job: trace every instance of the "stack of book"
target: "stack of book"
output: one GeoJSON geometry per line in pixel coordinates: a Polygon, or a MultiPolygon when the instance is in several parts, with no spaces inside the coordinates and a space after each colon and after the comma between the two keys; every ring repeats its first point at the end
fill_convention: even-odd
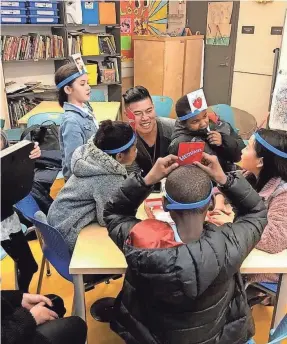
{"type": "Polygon", "coordinates": [[[13,100],[8,101],[9,115],[10,119],[11,127],[18,127],[18,120],[40,103],[40,101],[36,101],[34,98],[33,100],[23,97],[21,99],[13,100]]]}
{"type": "Polygon", "coordinates": [[[69,56],[75,54],[79,53],[82,54],[81,43],[81,39],[79,33],[74,33],[70,32],[68,36],[68,52],[69,56]]]}
{"type": "Polygon", "coordinates": [[[108,84],[110,84],[119,83],[120,79],[119,78],[119,71],[117,58],[108,57],[98,63],[99,65],[101,79],[101,83],[108,84]]]}
{"type": "Polygon", "coordinates": [[[64,58],[64,54],[63,37],[55,35],[47,36],[49,35],[40,35],[36,33],[29,33],[28,35],[24,35],[20,37],[14,36],[1,36],[1,57],[3,61],[22,60],[35,60],[39,59],[60,58],[64,58]]]}
{"type": "Polygon", "coordinates": [[[116,46],[115,42],[114,37],[113,35],[99,35],[99,44],[100,54],[116,55],[116,46]]]}

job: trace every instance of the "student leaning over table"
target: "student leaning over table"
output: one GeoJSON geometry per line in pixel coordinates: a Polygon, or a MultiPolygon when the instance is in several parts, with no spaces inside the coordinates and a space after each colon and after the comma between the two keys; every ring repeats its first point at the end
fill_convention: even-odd
{"type": "MultiPolygon", "coordinates": [[[[277,253],[287,249],[287,216],[286,212],[287,206],[287,133],[283,131],[277,130],[260,129],[255,135],[251,137],[246,148],[243,149],[241,159],[241,167],[246,171],[244,174],[248,180],[263,199],[268,210],[267,217],[268,222],[260,241],[255,248],[271,253],[277,253]]],[[[224,215],[226,206],[224,203],[224,199],[223,195],[216,195],[216,201],[215,210],[211,216],[212,221],[220,225],[226,222],[233,222],[228,216],[224,215]]],[[[249,282],[278,282],[278,275],[274,274],[257,274],[245,276],[249,282]]]]}
{"type": "Polygon", "coordinates": [[[96,132],[98,128],[98,124],[93,113],[85,103],[89,101],[91,88],[88,83],[88,77],[86,73],[79,73],[77,66],[72,62],[61,67],[56,71],[55,80],[58,90],[59,105],[64,108],[65,112],[63,118],[60,128],[60,146],[62,154],[62,158],[63,174],[66,180],[71,176],[71,160],[75,149],[82,145],[87,143],[88,139],[92,137],[96,132]]]}
{"type": "Polygon", "coordinates": [[[87,225],[92,222],[98,222],[101,226],[105,226],[103,219],[103,212],[104,206],[112,194],[119,186],[123,182],[127,175],[125,165],[133,162],[136,156],[136,139],[133,131],[129,124],[122,122],[102,121],[95,137],[89,140],[87,144],[80,147],[73,154],[71,166],[72,175],[62,189],[51,206],[49,210],[47,219],[49,224],[55,227],[61,232],[68,243],[70,250],[73,251],[79,232],[87,225]]]}
{"type": "Polygon", "coordinates": [[[208,165],[186,166],[177,168],[177,157],[171,156],[160,158],[144,179],[138,174],[130,176],[112,197],[106,206],[104,216],[110,236],[124,253],[128,266],[122,290],[115,303],[115,318],[111,323],[111,328],[116,332],[129,344],[220,344],[244,344],[254,335],[254,324],[239,271],[241,264],[260,239],[266,222],[266,209],[262,200],[246,179],[236,173],[225,175],[216,157],[203,153],[208,165]],[[164,204],[177,226],[172,228],[166,223],[155,220],[138,221],[135,216],[137,209],[152,190],[152,185],[167,176],[164,204]],[[212,194],[212,185],[210,177],[219,184],[222,191],[238,208],[237,218],[233,224],[227,224],[220,227],[204,222],[212,194]]]}

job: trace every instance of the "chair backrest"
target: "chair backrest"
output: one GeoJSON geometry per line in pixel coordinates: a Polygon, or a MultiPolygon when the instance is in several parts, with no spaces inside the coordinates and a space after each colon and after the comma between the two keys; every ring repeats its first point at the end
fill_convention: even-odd
{"type": "Polygon", "coordinates": [[[151,96],[153,103],[155,107],[155,111],[158,117],[169,117],[172,109],[173,104],[173,100],[169,97],[165,96],[151,96]]]}
{"type": "Polygon", "coordinates": [[[63,117],[63,113],[59,112],[47,112],[45,113],[39,113],[32,116],[28,119],[27,126],[28,128],[32,126],[33,125],[42,125],[43,123],[60,125],[62,123],[63,117]]]}
{"type": "Polygon", "coordinates": [[[219,104],[211,106],[212,109],[216,114],[218,116],[223,120],[229,123],[234,130],[237,131],[234,114],[232,109],[229,105],[223,104],[219,104]]]}
{"type": "MultiPolygon", "coordinates": [[[[72,282],[73,279],[69,272],[69,268],[71,257],[68,246],[61,233],[55,228],[46,223],[39,221],[38,219],[33,219],[32,221],[41,234],[43,241],[43,245],[42,249],[45,257],[54,267],[61,276],[68,280],[72,282]]],[[[35,217],[37,218],[37,213],[35,217]]]]}
{"type": "Polygon", "coordinates": [[[100,90],[92,89],[91,92],[90,96],[90,100],[88,101],[93,102],[105,102],[106,100],[105,101],[105,96],[104,91],[100,90]]]}
{"type": "Polygon", "coordinates": [[[37,203],[31,194],[28,195],[17,203],[18,204],[15,204],[16,209],[18,209],[22,214],[25,217],[29,220],[35,219],[34,218],[34,216],[36,212],[40,210],[40,209],[37,203]]]}

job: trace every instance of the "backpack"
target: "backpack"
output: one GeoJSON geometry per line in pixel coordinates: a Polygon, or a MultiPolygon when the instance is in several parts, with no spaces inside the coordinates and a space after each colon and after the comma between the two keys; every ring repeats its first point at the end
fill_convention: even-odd
{"type": "Polygon", "coordinates": [[[40,125],[34,125],[30,127],[25,129],[22,134],[20,140],[22,140],[26,139],[32,141],[36,141],[38,142],[41,149],[42,150],[60,150],[59,133],[59,127],[53,122],[51,123],[51,121],[46,121],[50,123],[52,124],[46,124],[45,123],[45,122],[40,125]]]}

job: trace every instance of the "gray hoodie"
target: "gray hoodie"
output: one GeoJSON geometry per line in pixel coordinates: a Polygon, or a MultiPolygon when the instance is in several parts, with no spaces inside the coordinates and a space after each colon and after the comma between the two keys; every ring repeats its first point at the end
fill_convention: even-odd
{"type": "Polygon", "coordinates": [[[98,222],[101,226],[105,226],[103,215],[104,206],[114,191],[116,191],[127,175],[126,168],[107,154],[97,148],[90,138],[88,143],[76,149],[72,157],[71,165],[72,175],[66,183],[51,206],[47,217],[48,223],[60,231],[68,243],[71,251],[73,251],[80,230],[91,222],[98,222]]]}

